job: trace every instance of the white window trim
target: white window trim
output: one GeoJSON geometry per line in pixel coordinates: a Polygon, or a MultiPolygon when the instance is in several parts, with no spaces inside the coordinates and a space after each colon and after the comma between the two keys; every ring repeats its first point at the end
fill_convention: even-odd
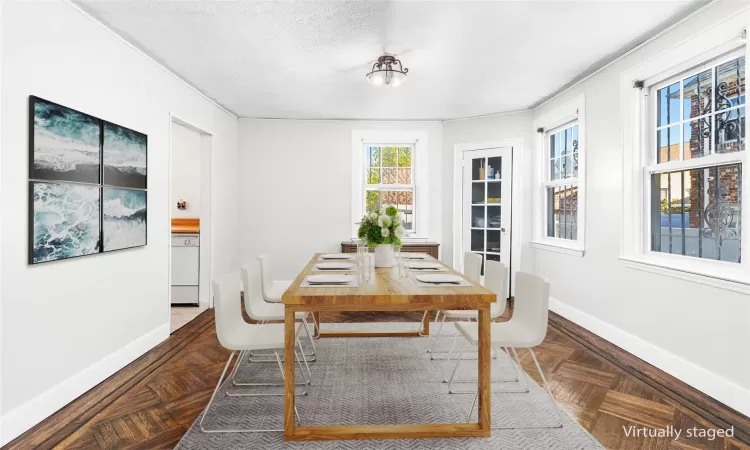
{"type": "MultiPolygon", "coordinates": [[[[746,45],[738,38],[746,24],[746,17],[739,15],[677,45],[623,74],[621,81],[622,118],[623,128],[623,218],[620,259],[626,267],[738,292],[750,292],[750,245],[742,246],[741,263],[708,260],[694,257],[652,252],[648,243],[647,191],[646,178],[651,160],[653,142],[649,133],[653,128],[649,120],[650,100],[648,96],[650,85],[702,65],[746,45]],[[645,80],[643,89],[633,88],[635,80],[645,80]]],[[[742,155],[721,154],[702,159],[697,165],[718,164],[739,160],[742,165],[742,192],[747,193],[750,188],[746,149],[742,155]]],[[[750,212],[746,206],[740,219],[745,224],[750,223],[750,212]]],[[[685,162],[672,164],[682,169],[687,166],[685,162]]],[[[671,168],[666,164],[660,164],[659,170],[671,168]]],[[[746,65],[748,53],[745,47],[746,65]]]]}
{"type": "Polygon", "coordinates": [[[573,256],[582,257],[585,251],[586,205],[586,158],[587,154],[586,139],[585,108],[585,94],[580,94],[572,100],[540,117],[534,123],[534,128],[544,130],[537,133],[535,159],[537,170],[535,176],[535,188],[537,192],[534,198],[534,237],[531,242],[532,248],[560,253],[573,256]],[[561,184],[568,184],[572,181],[577,182],[578,192],[577,240],[548,237],[546,231],[546,205],[547,201],[546,186],[557,182],[546,182],[549,169],[549,132],[572,123],[577,123],[579,127],[578,152],[578,177],[574,179],[560,180],[561,184]]]}
{"type": "Polygon", "coordinates": [[[428,146],[427,131],[421,131],[353,130],[352,135],[352,161],[351,222],[351,238],[357,239],[358,226],[356,223],[362,218],[364,207],[364,145],[371,144],[383,145],[406,144],[413,146],[413,170],[415,229],[413,234],[402,239],[404,242],[415,241],[426,241],[428,236],[428,165],[427,158],[428,146]]]}

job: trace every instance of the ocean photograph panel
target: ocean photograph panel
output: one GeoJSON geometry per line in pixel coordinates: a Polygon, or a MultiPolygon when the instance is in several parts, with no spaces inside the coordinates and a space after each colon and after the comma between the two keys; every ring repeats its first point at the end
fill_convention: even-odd
{"type": "Polygon", "coordinates": [[[104,242],[103,251],[110,251],[146,245],[147,221],[147,203],[145,191],[137,190],[103,187],[103,236],[104,242]]]}
{"type": "Polygon", "coordinates": [[[32,158],[30,179],[80,182],[96,184],[100,183],[100,128],[99,119],[32,96],[31,100],[33,113],[32,158]]]}
{"type": "Polygon", "coordinates": [[[92,254],[100,252],[100,188],[96,186],[62,183],[31,182],[32,210],[32,238],[30,260],[32,264],[92,254]]]}
{"type": "Polygon", "coordinates": [[[104,121],[103,168],[103,184],[111,186],[146,189],[147,154],[147,136],[136,131],[110,123],[104,121]]]}

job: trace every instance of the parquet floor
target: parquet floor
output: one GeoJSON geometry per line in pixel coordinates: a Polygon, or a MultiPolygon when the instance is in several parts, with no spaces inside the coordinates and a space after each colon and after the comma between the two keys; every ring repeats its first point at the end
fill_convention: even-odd
{"type": "MultiPolygon", "coordinates": [[[[173,334],[165,344],[169,351],[158,348],[151,351],[165,353],[152,361],[148,354],[131,365],[146,367],[135,375],[125,369],[80,398],[10,444],[7,448],[128,449],[173,448],[207,403],[228,355],[217,341],[213,323],[213,311],[209,310],[173,334]],[[108,384],[119,383],[123,385],[108,395],[108,384]]],[[[687,429],[713,428],[707,421],[672,401],[569,337],[553,324],[537,353],[557,401],[606,447],[612,449],[674,450],[681,449],[750,449],[734,439],[687,437],[687,429]],[[680,438],[658,437],[627,437],[624,430],[629,426],[657,428],[672,426],[681,431],[680,438]]],[[[419,321],[422,313],[323,313],[323,322],[419,321]]],[[[534,373],[530,357],[522,352],[522,361],[528,373],[534,373]]]]}

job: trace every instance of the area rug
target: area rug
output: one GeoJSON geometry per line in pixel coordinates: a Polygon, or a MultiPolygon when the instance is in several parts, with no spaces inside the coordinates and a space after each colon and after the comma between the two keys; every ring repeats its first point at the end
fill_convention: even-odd
{"type": "MultiPolygon", "coordinates": [[[[477,360],[465,360],[457,370],[455,388],[468,394],[449,394],[443,375],[450,376],[454,363],[447,367],[444,361],[431,361],[426,351],[427,337],[406,338],[324,338],[316,341],[317,361],[310,364],[312,382],[305,395],[297,395],[297,405],[303,426],[396,424],[465,422],[476,386],[477,360]]],[[[283,396],[248,397],[230,396],[226,393],[282,393],[282,387],[239,387],[230,380],[222,385],[210,410],[204,411],[175,447],[182,450],[193,449],[390,449],[601,449],[601,445],[560,407],[563,427],[527,429],[493,429],[490,438],[414,439],[343,441],[283,442],[283,432],[251,433],[204,433],[198,425],[203,414],[207,414],[204,426],[209,429],[283,429],[283,396]]],[[[547,393],[528,377],[524,377],[530,393],[509,393],[522,387],[518,381],[500,381],[515,379],[515,364],[502,352],[498,352],[492,363],[493,391],[492,398],[492,427],[552,426],[560,422],[547,393]]],[[[282,382],[277,363],[250,363],[243,361],[236,374],[235,382],[282,382]]],[[[405,323],[324,324],[325,330],[403,330],[405,323]]],[[[451,339],[440,340],[441,349],[449,344],[451,339]]],[[[298,367],[295,380],[302,380],[302,372],[298,367]]],[[[299,386],[299,394],[306,388],[299,386]]]]}

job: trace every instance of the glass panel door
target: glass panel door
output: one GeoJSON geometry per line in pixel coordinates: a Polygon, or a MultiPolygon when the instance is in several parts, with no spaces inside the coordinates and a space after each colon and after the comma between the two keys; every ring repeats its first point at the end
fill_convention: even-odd
{"type": "Polygon", "coordinates": [[[503,262],[508,267],[510,263],[510,230],[511,148],[494,148],[484,150],[468,151],[464,153],[463,195],[462,246],[464,252],[469,251],[482,255],[482,276],[484,273],[484,261],[491,260],[503,262]]]}

